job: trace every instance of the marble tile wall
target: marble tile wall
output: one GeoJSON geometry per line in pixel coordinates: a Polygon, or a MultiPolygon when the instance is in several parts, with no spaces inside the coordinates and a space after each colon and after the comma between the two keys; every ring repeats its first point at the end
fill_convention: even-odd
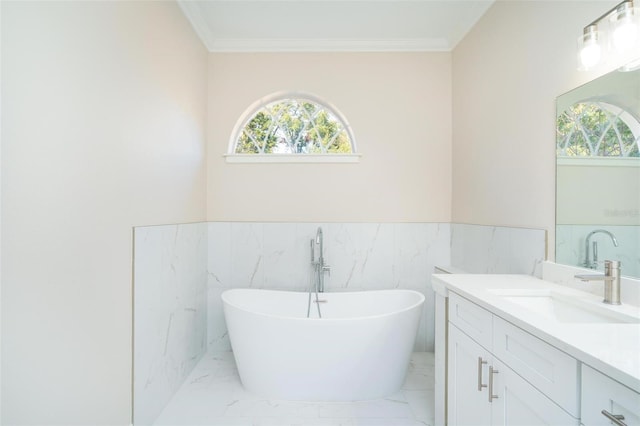
{"type": "Polygon", "coordinates": [[[504,273],[533,275],[540,278],[542,274],[542,264],[546,256],[546,230],[532,229],[461,224],[453,223],[451,227],[451,265],[471,273],[504,273]]]}
{"type": "Polygon", "coordinates": [[[415,289],[425,294],[426,300],[415,351],[433,351],[433,313],[434,295],[429,281],[435,264],[448,264],[450,257],[450,225],[434,223],[270,223],[210,222],[208,226],[209,261],[208,268],[208,346],[210,351],[222,351],[230,349],[220,298],[221,293],[227,288],[255,288],[297,290],[307,290],[310,285],[310,240],[315,237],[318,226],[322,227],[324,236],[324,257],[332,269],[325,282],[327,291],[350,291],[400,288],[415,289]]]}
{"type": "Polygon", "coordinates": [[[319,226],[324,230],[324,256],[332,270],[325,283],[327,291],[352,291],[397,288],[415,289],[425,294],[426,299],[415,351],[434,351],[434,294],[429,283],[435,265],[451,265],[472,273],[524,273],[539,276],[545,253],[545,231],[537,230],[444,223],[271,223],[211,222],[195,224],[139,227],[134,230],[134,424],[151,424],[206,351],[229,351],[230,347],[220,299],[221,292],[229,288],[259,288],[293,290],[307,290],[311,284],[310,243],[319,226]]]}
{"type": "MultiPolygon", "coordinates": [[[[601,262],[606,259],[621,261],[622,274],[626,276],[640,277],[640,239],[640,226],[567,225],[557,225],[556,230],[556,262],[561,264],[582,266],[585,259],[585,241],[588,234],[592,231],[598,229],[603,229],[613,233],[618,242],[618,247],[614,246],[610,237],[604,234],[594,234],[590,241],[598,242],[598,258],[601,262]]],[[[597,269],[602,270],[604,266],[600,265],[597,269]]]]}
{"type": "Polygon", "coordinates": [[[153,422],[206,351],[207,285],[207,223],[138,227],[134,230],[134,424],[139,425],[149,425],[153,422]]]}

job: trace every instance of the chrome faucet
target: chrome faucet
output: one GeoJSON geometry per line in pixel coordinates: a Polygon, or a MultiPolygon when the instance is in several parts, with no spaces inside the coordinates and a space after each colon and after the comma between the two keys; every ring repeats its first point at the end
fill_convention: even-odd
{"type": "Polygon", "coordinates": [[[590,261],[590,242],[591,238],[594,234],[601,233],[608,235],[611,239],[615,247],[618,247],[618,242],[615,236],[610,232],[606,230],[602,229],[596,229],[588,234],[586,238],[585,249],[585,257],[584,266],[593,269],[597,268],[598,256],[598,248],[596,240],[593,243],[593,256],[590,261]]]}
{"type": "Polygon", "coordinates": [[[326,271],[330,274],[331,267],[325,264],[323,252],[323,232],[321,227],[318,227],[315,239],[311,239],[311,262],[315,269],[316,279],[316,292],[324,292],[324,275],[326,271]],[[319,254],[317,262],[315,259],[315,247],[316,243],[319,247],[319,254]]]}
{"type": "Polygon", "coordinates": [[[604,298],[603,303],[615,305],[621,304],[620,299],[620,291],[621,261],[604,260],[604,275],[596,274],[592,275],[584,274],[575,275],[575,277],[583,281],[604,281],[604,298]]]}

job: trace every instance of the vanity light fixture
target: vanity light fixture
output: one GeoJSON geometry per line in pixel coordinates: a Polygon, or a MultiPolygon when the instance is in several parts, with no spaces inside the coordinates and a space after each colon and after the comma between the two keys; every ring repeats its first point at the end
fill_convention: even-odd
{"type": "Polygon", "coordinates": [[[591,24],[583,29],[583,35],[579,40],[579,57],[580,63],[585,70],[594,66],[600,62],[602,55],[601,39],[597,24],[591,24]]]}
{"type": "Polygon", "coordinates": [[[581,70],[587,70],[595,66],[606,56],[625,55],[634,54],[640,57],[640,7],[634,7],[634,0],[624,0],[582,29],[584,34],[578,38],[578,57],[581,70]]]}

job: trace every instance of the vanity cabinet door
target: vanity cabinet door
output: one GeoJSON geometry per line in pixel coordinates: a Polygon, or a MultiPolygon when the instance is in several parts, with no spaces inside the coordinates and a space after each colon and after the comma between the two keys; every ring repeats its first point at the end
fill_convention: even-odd
{"type": "Polygon", "coordinates": [[[640,426],[640,394],[597,371],[583,364],[582,369],[582,410],[581,419],[584,426],[600,426],[616,424],[624,424],[631,426],[640,426]],[[622,416],[619,423],[612,421],[606,414],[613,416],[622,416]]]}
{"type": "Polygon", "coordinates": [[[467,425],[480,426],[491,425],[509,426],[578,425],[578,421],[478,344],[455,326],[450,323],[449,331],[448,398],[448,426],[467,425]]]}
{"type": "Polygon", "coordinates": [[[573,417],[516,373],[500,361],[494,358],[492,365],[492,374],[490,387],[492,392],[491,415],[493,425],[506,426],[579,425],[579,420],[573,417]]]}
{"type": "Polygon", "coordinates": [[[448,340],[448,407],[448,425],[452,426],[465,425],[482,426],[491,424],[491,405],[488,400],[487,383],[489,366],[491,361],[489,353],[477,343],[461,331],[450,322],[448,340]]]}

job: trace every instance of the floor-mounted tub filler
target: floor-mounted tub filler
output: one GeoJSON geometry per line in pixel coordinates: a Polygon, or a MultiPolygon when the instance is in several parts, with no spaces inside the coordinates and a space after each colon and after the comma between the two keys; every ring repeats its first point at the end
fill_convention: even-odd
{"type": "Polygon", "coordinates": [[[392,394],[401,388],[407,371],[418,328],[424,297],[420,292],[409,290],[391,290],[320,293],[319,299],[312,302],[322,304],[322,318],[307,317],[308,293],[302,292],[249,289],[231,289],[222,294],[223,306],[231,343],[241,381],[248,390],[271,398],[312,401],[351,401],[381,398],[392,394]]]}

